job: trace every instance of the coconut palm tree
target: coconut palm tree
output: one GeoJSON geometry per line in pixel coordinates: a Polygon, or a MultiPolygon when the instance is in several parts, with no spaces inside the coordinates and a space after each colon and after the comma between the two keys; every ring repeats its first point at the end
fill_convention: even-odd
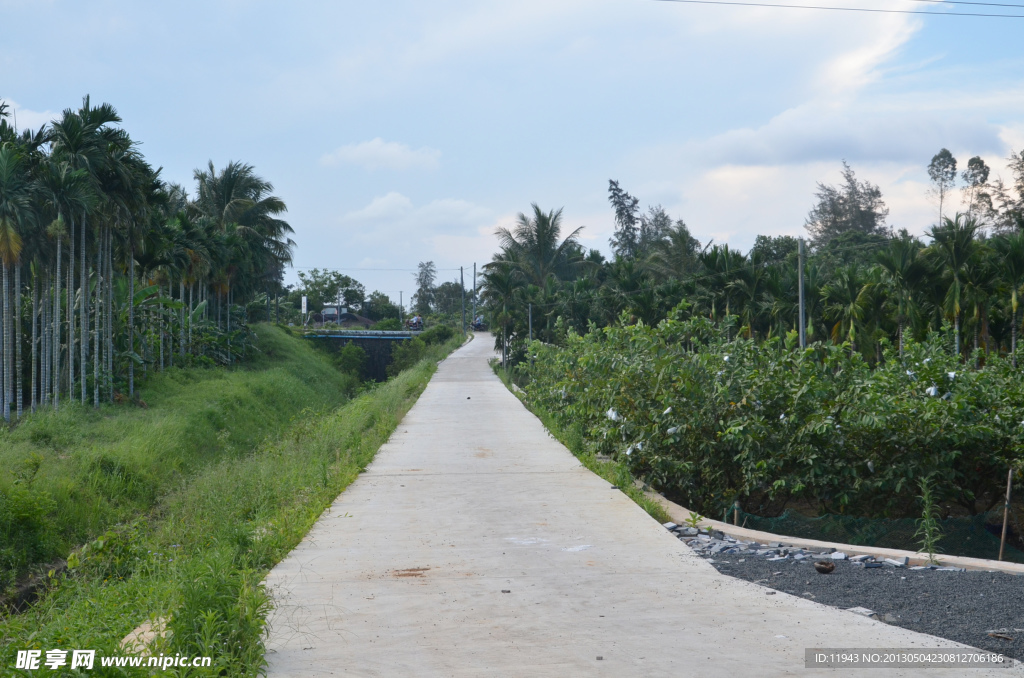
{"type": "Polygon", "coordinates": [[[578,227],[561,240],[562,209],[545,212],[534,202],[532,217],[520,212],[513,230],[502,227],[497,230],[501,251],[493,262],[507,264],[528,283],[543,288],[548,278],[552,276],[560,280],[567,280],[583,266],[582,258],[578,245],[578,237],[583,227],[578,227]]]}

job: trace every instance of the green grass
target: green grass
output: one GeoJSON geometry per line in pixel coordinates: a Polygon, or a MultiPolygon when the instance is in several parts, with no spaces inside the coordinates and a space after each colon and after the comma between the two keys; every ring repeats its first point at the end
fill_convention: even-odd
{"type": "Polygon", "coordinates": [[[532,404],[519,392],[512,388],[513,382],[512,377],[493,360],[492,367],[499,378],[507,386],[542,423],[551,435],[573,453],[587,469],[621,489],[626,495],[660,523],[670,522],[671,518],[660,504],[646,495],[641,489],[636,487],[632,476],[625,464],[612,460],[599,459],[586,443],[580,430],[567,429],[559,425],[549,413],[532,404]]]}
{"type": "MultiPolygon", "coordinates": [[[[214,666],[201,672],[177,673],[171,668],[166,675],[257,675],[263,664],[263,637],[269,604],[260,582],[265,573],[299,542],[322,512],[368,463],[424,388],[440,359],[458,345],[458,340],[428,349],[426,356],[409,370],[339,406],[345,394],[329,395],[329,390],[347,388],[322,356],[281,332],[274,333],[277,353],[247,371],[248,377],[273,372],[271,382],[258,377],[242,394],[231,387],[231,375],[206,379],[228,379],[219,402],[250,399],[254,389],[278,405],[277,386],[294,394],[287,415],[269,413],[261,404],[256,416],[272,417],[273,424],[258,438],[250,432],[247,449],[232,422],[224,420],[191,437],[192,443],[213,451],[205,457],[181,451],[186,461],[175,471],[185,479],[158,496],[147,512],[130,516],[73,555],[71,575],[56,577],[50,589],[26,612],[0,620],[0,667],[11,668],[17,649],[81,648],[98,650],[98,655],[120,654],[118,642],[145,619],[168,618],[171,637],[155,645],[155,652],[213,656],[214,666]],[[307,384],[281,384],[304,370],[309,367],[307,384]],[[314,409],[297,409],[312,404],[314,409]]],[[[200,424],[207,419],[205,407],[195,408],[187,394],[177,402],[200,424]]],[[[211,383],[203,388],[207,398],[218,400],[218,390],[211,383]]],[[[108,674],[99,668],[88,675],[124,675],[124,668],[108,674]]],[[[157,409],[156,398],[151,397],[149,413],[157,409]]],[[[136,452],[135,458],[140,465],[148,460],[136,452]]],[[[236,415],[251,420],[244,407],[236,415]]]]}
{"type": "Polygon", "coordinates": [[[58,412],[40,411],[12,430],[0,429],[0,592],[36,564],[66,556],[70,549],[100,534],[108,527],[148,512],[162,495],[175,489],[210,465],[249,452],[268,435],[274,435],[304,408],[331,411],[359,389],[358,381],[335,370],[325,357],[273,325],[256,326],[259,352],[254,360],[238,369],[172,369],[152,377],[139,392],[146,408],[129,405],[102,406],[99,410],[67,402],[58,412]]]}

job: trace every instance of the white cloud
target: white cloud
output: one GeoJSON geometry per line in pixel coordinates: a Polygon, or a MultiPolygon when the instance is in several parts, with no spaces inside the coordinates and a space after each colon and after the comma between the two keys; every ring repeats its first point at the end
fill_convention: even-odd
{"type": "Polygon", "coordinates": [[[381,220],[390,220],[401,219],[413,211],[412,201],[402,194],[395,192],[390,192],[384,196],[376,197],[364,208],[351,212],[344,217],[344,221],[351,222],[363,222],[381,220]]]}
{"type": "Polygon", "coordinates": [[[36,130],[42,126],[48,124],[54,119],[59,117],[59,113],[48,111],[38,112],[24,107],[13,100],[5,99],[6,103],[11,107],[8,112],[12,115],[7,119],[11,125],[16,124],[19,130],[29,129],[36,130]]]}
{"type": "Polygon", "coordinates": [[[322,156],[321,164],[330,166],[343,163],[357,165],[369,170],[387,169],[396,170],[423,169],[436,169],[439,165],[441,151],[427,147],[422,147],[415,150],[406,145],[395,142],[387,142],[378,137],[369,141],[344,146],[322,156]]]}
{"type": "Polygon", "coordinates": [[[495,218],[492,210],[464,200],[452,199],[439,199],[417,206],[407,197],[397,192],[391,192],[375,198],[365,207],[348,213],[341,218],[340,223],[345,232],[346,240],[356,243],[370,251],[386,251],[392,254],[400,251],[417,252],[417,260],[431,259],[426,253],[436,252],[437,256],[449,256],[453,253],[435,247],[439,237],[474,237],[481,228],[490,226],[495,218]]]}
{"type": "Polygon", "coordinates": [[[880,67],[894,56],[923,26],[923,21],[902,16],[893,15],[877,19],[874,31],[867,40],[827,61],[820,71],[820,83],[824,90],[832,96],[849,97],[865,86],[881,77],[880,67]]]}
{"type": "Polygon", "coordinates": [[[894,110],[879,106],[855,105],[836,107],[816,102],[809,102],[782,112],[760,127],[735,129],[688,145],[681,152],[691,156],[695,154],[711,163],[776,164],[801,164],[809,162],[865,159],[875,162],[925,162],[941,147],[961,146],[974,154],[997,151],[1003,145],[1000,128],[966,112],[894,110]]]}

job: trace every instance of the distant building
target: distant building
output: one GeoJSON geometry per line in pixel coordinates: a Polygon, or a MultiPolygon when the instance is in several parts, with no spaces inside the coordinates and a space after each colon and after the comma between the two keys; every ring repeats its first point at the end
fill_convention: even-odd
{"type": "Polygon", "coordinates": [[[357,328],[370,329],[377,322],[349,311],[343,311],[340,316],[338,323],[341,327],[348,328],[357,328]]]}

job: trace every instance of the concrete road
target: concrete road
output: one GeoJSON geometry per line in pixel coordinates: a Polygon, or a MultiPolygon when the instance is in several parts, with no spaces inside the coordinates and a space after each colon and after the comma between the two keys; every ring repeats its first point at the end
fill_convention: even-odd
{"type": "MultiPolygon", "coordinates": [[[[298,547],[267,576],[275,602],[267,655],[270,676],[679,676],[833,676],[835,671],[804,668],[804,648],[949,648],[957,645],[720,575],[622,494],[581,466],[503,386],[486,363],[492,354],[493,340],[484,333],[443,362],[426,390],[367,471],[336,500],[298,547]]],[[[934,669],[841,671],[842,676],[1021,676],[1020,670],[934,669]]]]}

